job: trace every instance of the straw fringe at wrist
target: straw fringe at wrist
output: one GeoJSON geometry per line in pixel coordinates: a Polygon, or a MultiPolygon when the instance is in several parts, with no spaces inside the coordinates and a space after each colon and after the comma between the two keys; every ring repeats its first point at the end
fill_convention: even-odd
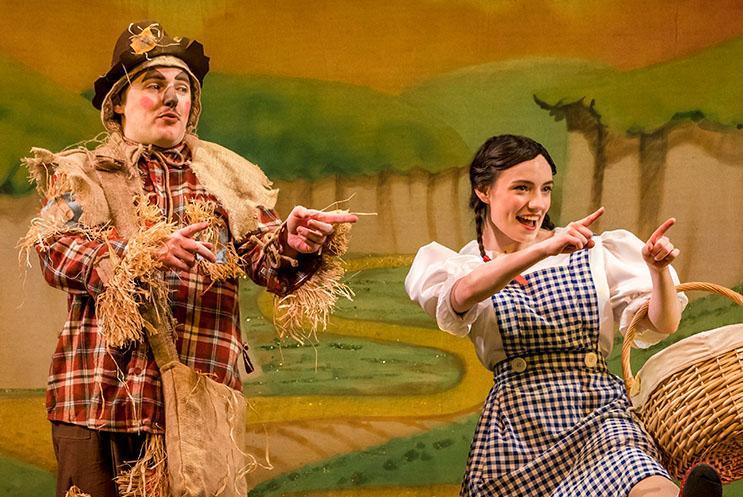
{"type": "Polygon", "coordinates": [[[197,234],[194,239],[207,243],[211,243],[216,252],[217,248],[224,249],[225,261],[214,263],[200,257],[197,264],[200,271],[206,274],[215,282],[219,282],[234,278],[245,277],[245,273],[239,264],[240,259],[232,243],[221,244],[220,239],[220,219],[215,215],[216,203],[212,201],[196,200],[185,206],[185,214],[189,224],[207,222],[209,227],[197,234]]]}
{"type": "Polygon", "coordinates": [[[157,206],[147,204],[146,199],[138,199],[136,206],[138,222],[142,229],[128,240],[124,257],[119,259],[113,250],[108,250],[114,268],[106,289],[98,296],[96,303],[96,313],[99,320],[99,331],[103,333],[108,347],[121,347],[131,342],[141,342],[144,338],[143,330],[144,324],[139,305],[146,302],[159,304],[158,308],[167,310],[169,306],[161,305],[168,300],[167,286],[160,272],[162,265],[157,258],[157,254],[167,239],[176,229],[175,224],[164,220],[157,206]]]}
{"type": "Polygon", "coordinates": [[[338,299],[342,297],[352,301],[354,294],[351,288],[342,281],[345,271],[345,263],[341,256],[346,253],[350,239],[351,223],[344,223],[336,226],[335,230],[322,250],[320,266],[316,273],[297,289],[284,297],[274,296],[274,325],[280,338],[290,337],[302,344],[316,339],[318,332],[325,331],[330,316],[334,309],[338,299]]]}

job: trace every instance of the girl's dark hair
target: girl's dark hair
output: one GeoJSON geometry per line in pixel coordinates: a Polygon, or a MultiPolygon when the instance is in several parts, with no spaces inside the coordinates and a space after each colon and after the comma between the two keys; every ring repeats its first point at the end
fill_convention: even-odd
{"type": "MultiPolygon", "coordinates": [[[[474,210],[478,244],[481,255],[486,256],[483,243],[483,228],[487,213],[487,205],[476,195],[475,190],[484,191],[495,182],[500,172],[521,163],[535,158],[540,155],[549,163],[553,176],[557,171],[555,163],[545,148],[537,142],[527,137],[515,135],[499,135],[490,138],[481,146],[470,165],[469,174],[471,186],[471,196],[468,206],[474,210]]],[[[545,215],[541,228],[551,230],[555,227],[548,215],[545,215]]]]}

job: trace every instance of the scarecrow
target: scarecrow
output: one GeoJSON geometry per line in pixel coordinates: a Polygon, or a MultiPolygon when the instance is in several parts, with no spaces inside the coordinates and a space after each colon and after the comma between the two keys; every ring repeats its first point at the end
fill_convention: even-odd
{"type": "Polygon", "coordinates": [[[245,276],[279,296],[279,330],[302,339],[301,323],[309,316],[312,333],[323,326],[336,298],[350,291],[340,281],[343,271],[339,257],[346,249],[350,226],[358,217],[343,211],[323,212],[296,206],[283,223],[273,210],[278,194],[260,168],[224,147],[198,139],[195,132],[201,111],[201,88],[210,63],[199,41],[169,36],[158,22],[131,23],[116,41],[110,70],[95,81],[93,104],[99,110],[106,133],[91,143],[56,153],[35,147],[25,162],[46,203],[20,245],[38,251],[45,280],[68,294],[68,314],[52,358],[46,402],[58,464],[57,497],[80,492],[96,496],[135,495],[246,495],[244,476],[251,462],[243,451],[244,407],[237,361],[242,357],[248,372],[252,370],[240,332],[238,278],[245,276]]]}

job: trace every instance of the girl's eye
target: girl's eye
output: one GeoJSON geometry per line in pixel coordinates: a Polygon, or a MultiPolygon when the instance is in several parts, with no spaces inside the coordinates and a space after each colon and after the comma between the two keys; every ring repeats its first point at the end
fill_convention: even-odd
{"type": "Polygon", "coordinates": [[[528,187],[525,185],[518,185],[514,187],[516,188],[515,189],[519,191],[528,191],[528,187]]]}
{"type": "Polygon", "coordinates": [[[552,192],[553,188],[552,186],[547,186],[542,189],[546,192],[552,192]]]}

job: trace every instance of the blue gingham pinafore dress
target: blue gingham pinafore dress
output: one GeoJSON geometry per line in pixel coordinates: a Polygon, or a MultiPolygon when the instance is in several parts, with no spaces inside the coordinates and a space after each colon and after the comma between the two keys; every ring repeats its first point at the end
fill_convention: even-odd
{"type": "Polygon", "coordinates": [[[588,249],[570,254],[568,265],[537,270],[511,283],[491,298],[507,358],[494,367],[494,385],[486,401],[471,448],[460,496],[597,497],[625,497],[637,482],[652,475],[670,476],[657,461],[658,455],[655,445],[631,413],[621,380],[610,373],[598,349],[599,321],[597,297],[591,274],[588,249]]]}

